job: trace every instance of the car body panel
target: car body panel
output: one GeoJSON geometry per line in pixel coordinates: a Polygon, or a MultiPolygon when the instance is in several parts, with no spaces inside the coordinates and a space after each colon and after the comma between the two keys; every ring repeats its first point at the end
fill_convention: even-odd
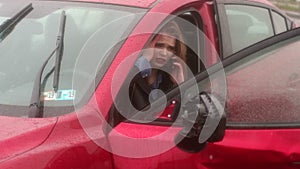
{"type": "MultiPolygon", "coordinates": [[[[13,166],[21,166],[25,169],[36,168],[43,168],[48,169],[52,168],[59,169],[71,168],[92,169],[100,168],[107,169],[111,169],[113,164],[112,163],[111,154],[107,151],[102,148],[93,141],[90,136],[87,135],[86,130],[89,130],[89,127],[94,129],[95,126],[91,125],[83,127],[77,117],[76,112],[60,117],[59,118],[52,132],[48,137],[46,141],[42,142],[39,146],[32,148],[30,152],[21,154],[13,158],[9,159],[4,163],[0,164],[3,169],[10,168],[13,166]]],[[[97,137],[98,141],[102,142],[103,144],[107,144],[107,141],[105,137],[97,137]]],[[[89,118],[89,114],[87,113],[80,118],[89,118]]],[[[89,111],[85,108],[86,112],[89,111]]],[[[10,149],[12,146],[10,144],[10,149]]]]}
{"type": "Polygon", "coordinates": [[[18,155],[30,150],[38,146],[44,142],[52,131],[56,123],[57,118],[42,119],[26,119],[28,118],[17,119],[19,118],[1,116],[1,124],[0,145],[1,149],[0,154],[0,162],[18,155]]]}
{"type": "Polygon", "coordinates": [[[216,169],[227,168],[240,168],[242,167],[248,169],[255,167],[261,169],[270,167],[278,169],[291,169],[297,166],[296,163],[299,159],[300,146],[295,142],[299,142],[299,136],[295,133],[299,133],[299,129],[258,129],[243,129],[245,130],[237,129],[226,129],[226,135],[223,141],[219,143],[215,143],[208,146],[201,153],[207,154],[207,158],[199,159],[199,163],[203,164],[208,168],[216,169]]]}
{"type": "MultiPolygon", "coordinates": [[[[297,90],[297,87],[291,79],[299,73],[299,65],[296,60],[300,59],[294,54],[289,55],[289,59],[282,57],[282,53],[279,53],[253,64],[237,72],[228,75],[228,102],[231,113],[232,113],[231,122],[248,123],[264,123],[280,121],[281,122],[285,121],[292,122],[293,116],[295,121],[299,120],[297,110],[297,105],[296,103],[299,98],[296,94],[292,94],[297,90]],[[278,72],[276,76],[273,76],[275,70],[286,70],[278,72]],[[260,93],[261,97],[257,97],[257,93],[260,93]],[[266,65],[273,65],[268,67],[266,69],[266,65]],[[257,109],[250,109],[250,107],[254,107],[257,109]],[[272,99],[272,104],[267,104],[271,101],[272,99]]],[[[289,52],[291,49],[285,49],[285,52],[289,52]]]]}
{"type": "Polygon", "coordinates": [[[114,160],[116,168],[120,169],[128,167],[133,168],[151,168],[151,167],[159,169],[179,169],[184,167],[189,168],[203,168],[203,165],[197,160],[202,159],[203,153],[191,153],[185,152],[177,148],[174,144],[173,139],[180,129],[179,127],[175,128],[167,126],[139,125],[138,128],[135,124],[125,123],[121,123],[110,133],[109,138],[112,149],[114,153],[114,160]],[[135,139],[141,139],[138,141],[135,139]],[[123,135],[127,137],[121,136],[123,135]]]}

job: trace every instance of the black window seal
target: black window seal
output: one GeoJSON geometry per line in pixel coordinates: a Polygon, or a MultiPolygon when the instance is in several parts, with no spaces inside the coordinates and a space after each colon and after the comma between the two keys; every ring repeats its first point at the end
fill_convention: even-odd
{"type": "Polygon", "coordinates": [[[300,122],[281,123],[277,123],[273,122],[271,123],[227,123],[226,125],[226,129],[232,129],[236,130],[241,129],[243,130],[248,129],[282,129],[293,129],[300,128],[300,122]]]}

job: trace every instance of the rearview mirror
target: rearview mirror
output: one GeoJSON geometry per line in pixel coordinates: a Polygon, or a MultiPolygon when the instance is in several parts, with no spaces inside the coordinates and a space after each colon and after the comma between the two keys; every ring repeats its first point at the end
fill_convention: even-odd
{"type": "Polygon", "coordinates": [[[183,151],[192,152],[198,152],[202,150],[206,146],[207,142],[217,142],[222,140],[225,134],[226,122],[226,116],[224,108],[216,97],[211,94],[201,93],[196,97],[192,98],[184,105],[182,109],[183,129],[179,132],[175,138],[175,142],[178,148],[182,149],[183,151]]]}

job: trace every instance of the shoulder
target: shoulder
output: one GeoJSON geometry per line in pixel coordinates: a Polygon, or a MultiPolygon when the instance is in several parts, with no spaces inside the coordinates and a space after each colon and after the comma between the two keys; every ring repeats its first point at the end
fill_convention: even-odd
{"type": "Polygon", "coordinates": [[[152,68],[151,67],[150,63],[149,62],[144,56],[140,56],[135,63],[135,67],[139,70],[142,78],[148,77],[151,73],[152,68]]]}

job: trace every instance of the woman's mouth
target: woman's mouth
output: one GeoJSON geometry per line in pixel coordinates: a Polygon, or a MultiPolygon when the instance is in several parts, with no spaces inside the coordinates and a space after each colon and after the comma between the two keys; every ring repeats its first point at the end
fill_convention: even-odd
{"type": "Polygon", "coordinates": [[[155,59],[156,63],[161,64],[165,64],[166,62],[166,60],[162,58],[157,58],[155,59]]]}

